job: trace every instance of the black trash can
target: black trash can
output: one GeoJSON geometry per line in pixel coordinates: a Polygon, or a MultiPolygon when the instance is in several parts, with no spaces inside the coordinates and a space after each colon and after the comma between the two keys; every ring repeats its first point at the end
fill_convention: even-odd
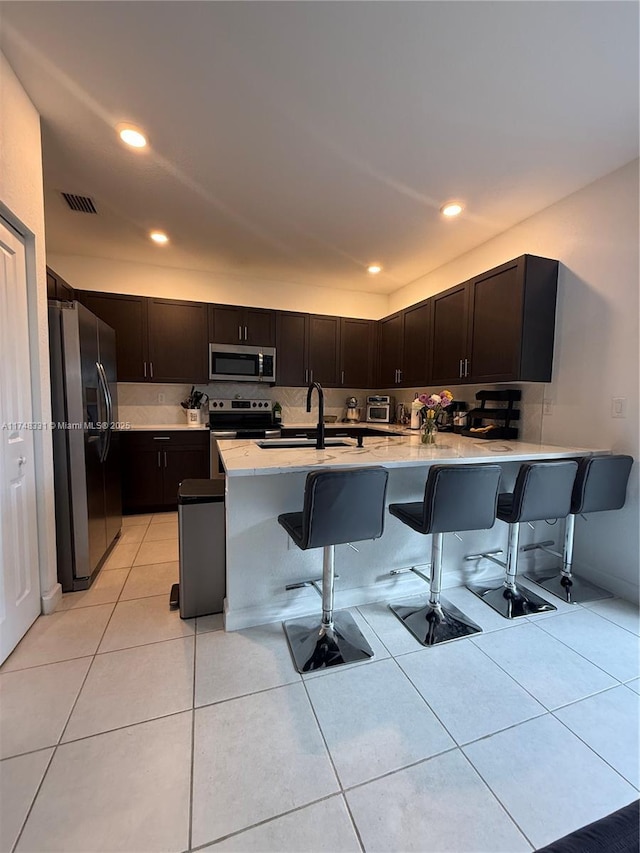
{"type": "Polygon", "coordinates": [[[224,480],[187,479],[180,484],[178,494],[179,558],[179,591],[172,590],[172,603],[179,601],[180,615],[183,619],[223,612],[226,589],[226,569],[224,480]]]}

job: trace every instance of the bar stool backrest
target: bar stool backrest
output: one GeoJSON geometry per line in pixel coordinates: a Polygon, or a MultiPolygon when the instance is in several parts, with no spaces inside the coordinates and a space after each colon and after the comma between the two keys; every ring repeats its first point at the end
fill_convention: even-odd
{"type": "Polygon", "coordinates": [[[501,473],[500,465],[470,465],[434,466],[430,469],[425,489],[423,527],[423,533],[439,533],[492,528],[495,522],[498,491],[501,473]]]}
{"type": "Polygon", "coordinates": [[[571,512],[575,514],[622,509],[625,502],[627,485],[634,458],[627,455],[603,455],[582,458],[579,463],[571,501],[571,512]]]}
{"type": "Polygon", "coordinates": [[[574,460],[525,463],[521,465],[515,484],[511,511],[508,518],[501,514],[501,518],[508,523],[514,523],[567,517],[571,510],[571,496],[578,466],[574,460]]]}
{"type": "Polygon", "coordinates": [[[378,538],[383,534],[385,503],[388,475],[387,470],[381,467],[369,467],[313,472],[306,477],[303,513],[303,548],[313,548],[378,538]]]}

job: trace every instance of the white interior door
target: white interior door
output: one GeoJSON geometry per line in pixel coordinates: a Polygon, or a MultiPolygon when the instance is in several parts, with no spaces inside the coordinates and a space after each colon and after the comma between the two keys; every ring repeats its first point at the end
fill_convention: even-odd
{"type": "Polygon", "coordinates": [[[26,258],[25,246],[21,239],[0,219],[0,663],[7,657],[40,613],[39,567],[37,538],[36,489],[32,419],[32,408],[26,258]]]}

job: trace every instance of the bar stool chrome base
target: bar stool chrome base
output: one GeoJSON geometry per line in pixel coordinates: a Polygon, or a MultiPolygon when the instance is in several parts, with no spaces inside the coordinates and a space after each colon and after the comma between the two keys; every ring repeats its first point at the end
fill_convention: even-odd
{"type": "Polygon", "coordinates": [[[573,575],[567,576],[556,570],[555,572],[527,573],[524,576],[566,602],[570,604],[576,604],[614,597],[612,593],[589,582],[573,575]]]}
{"type": "Polygon", "coordinates": [[[330,667],[366,660],[373,657],[374,653],[350,613],[346,611],[338,611],[333,614],[332,626],[323,626],[312,616],[286,621],[283,626],[297,670],[300,674],[330,667]]]}
{"type": "Polygon", "coordinates": [[[502,616],[509,619],[532,615],[539,613],[555,611],[556,607],[535,594],[514,584],[514,588],[506,587],[502,579],[501,579],[489,584],[468,584],[467,588],[475,594],[502,616]]]}
{"type": "Polygon", "coordinates": [[[477,633],[481,633],[482,629],[457,608],[445,599],[441,599],[438,605],[429,603],[425,606],[388,605],[395,615],[400,619],[422,645],[430,647],[435,645],[452,641],[477,633]]]}

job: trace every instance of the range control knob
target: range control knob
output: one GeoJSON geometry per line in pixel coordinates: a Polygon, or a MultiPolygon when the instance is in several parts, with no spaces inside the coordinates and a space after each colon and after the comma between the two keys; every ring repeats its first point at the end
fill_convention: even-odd
{"type": "Polygon", "coordinates": [[[212,407],[215,408],[218,406],[218,403],[215,401],[212,402],[212,407]]]}
{"type": "Polygon", "coordinates": [[[256,405],[256,402],[253,402],[252,404],[252,408],[253,406],[255,409],[256,405]]]}

